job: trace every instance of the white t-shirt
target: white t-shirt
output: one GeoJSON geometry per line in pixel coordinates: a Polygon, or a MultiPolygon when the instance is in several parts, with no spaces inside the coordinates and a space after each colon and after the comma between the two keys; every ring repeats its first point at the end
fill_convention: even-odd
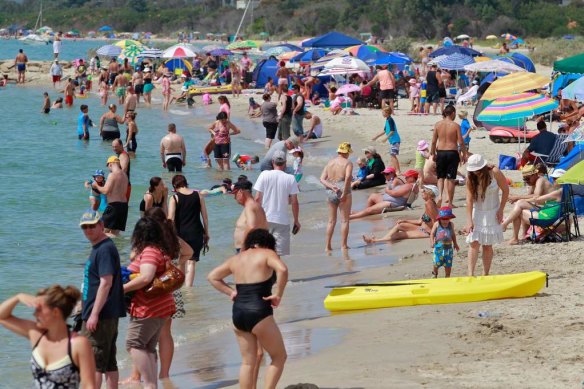
{"type": "Polygon", "coordinates": [[[53,43],[53,51],[55,54],[59,54],[61,50],[62,41],[58,40],[54,40],[53,43]]]}
{"type": "Polygon", "coordinates": [[[289,210],[289,196],[299,192],[295,177],[280,170],[266,170],[260,174],[254,186],[255,190],[262,193],[262,207],[265,211],[268,222],[286,225],[290,225],[289,210]]]}

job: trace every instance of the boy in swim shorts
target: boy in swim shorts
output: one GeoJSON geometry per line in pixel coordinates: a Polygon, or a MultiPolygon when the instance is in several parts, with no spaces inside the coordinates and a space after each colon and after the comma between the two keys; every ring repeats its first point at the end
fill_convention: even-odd
{"type": "Polygon", "coordinates": [[[455,218],[450,207],[441,207],[439,211],[438,217],[430,233],[430,237],[433,249],[433,269],[432,273],[435,279],[438,275],[438,271],[441,266],[444,266],[445,270],[445,277],[449,279],[451,272],[452,264],[454,256],[454,248],[458,253],[459,249],[453,224],[450,219],[455,218]]]}

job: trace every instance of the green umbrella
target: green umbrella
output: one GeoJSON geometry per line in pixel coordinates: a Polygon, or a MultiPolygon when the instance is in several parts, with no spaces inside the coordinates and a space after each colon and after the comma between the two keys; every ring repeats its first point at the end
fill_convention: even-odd
{"type": "Polygon", "coordinates": [[[244,41],[237,41],[232,43],[226,47],[229,50],[244,50],[248,49],[257,48],[258,46],[256,42],[250,40],[246,40],[244,41]]]}
{"type": "Polygon", "coordinates": [[[580,185],[584,184],[584,161],[581,161],[575,165],[571,168],[557,180],[558,183],[563,184],[573,184],[580,185]]]}
{"type": "Polygon", "coordinates": [[[129,63],[133,66],[137,62],[138,58],[138,54],[139,54],[146,49],[142,46],[141,46],[130,45],[125,48],[119,56],[120,61],[122,61],[126,58],[128,58],[129,63]]]}

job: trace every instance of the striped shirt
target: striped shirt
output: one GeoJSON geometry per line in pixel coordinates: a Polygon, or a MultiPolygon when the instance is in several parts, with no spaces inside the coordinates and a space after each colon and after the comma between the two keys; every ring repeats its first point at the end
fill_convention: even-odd
{"type": "MultiPolygon", "coordinates": [[[[146,298],[142,290],[138,290],[132,299],[130,310],[131,317],[144,318],[161,318],[168,317],[175,313],[176,309],[173,295],[170,293],[154,298],[146,298]]],[[[156,273],[155,277],[159,277],[166,269],[166,261],[171,259],[166,256],[157,248],[152,246],[148,246],[138,255],[136,260],[133,261],[128,268],[132,273],[140,273],[140,264],[148,264],[156,266],[156,273]]]]}

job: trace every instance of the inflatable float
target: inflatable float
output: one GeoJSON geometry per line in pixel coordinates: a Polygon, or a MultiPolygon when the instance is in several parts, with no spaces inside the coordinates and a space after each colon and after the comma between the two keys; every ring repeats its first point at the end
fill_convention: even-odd
{"type": "Polygon", "coordinates": [[[535,295],[547,282],[547,274],[539,271],[525,273],[472,277],[459,277],[432,279],[413,280],[342,286],[335,286],[324,301],[324,307],[331,312],[422,305],[443,304],[473,302],[497,299],[527,297],[535,295]]]}
{"type": "Polygon", "coordinates": [[[498,126],[492,127],[489,131],[489,138],[495,143],[512,143],[525,142],[529,143],[533,137],[539,134],[539,131],[535,130],[529,130],[523,131],[523,130],[511,127],[498,126]]]}
{"type": "Polygon", "coordinates": [[[192,96],[207,94],[214,94],[231,93],[232,89],[232,85],[223,85],[219,86],[208,86],[200,87],[202,86],[194,87],[189,87],[189,94],[192,96]]]}

